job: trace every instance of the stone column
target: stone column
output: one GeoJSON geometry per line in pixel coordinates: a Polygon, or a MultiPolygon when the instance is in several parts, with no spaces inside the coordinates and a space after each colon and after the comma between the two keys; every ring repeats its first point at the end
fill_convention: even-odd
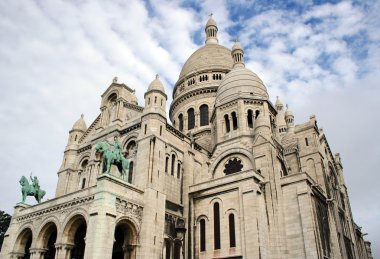
{"type": "Polygon", "coordinates": [[[72,248],[73,250],[74,244],[66,243],[67,244],[60,243],[62,244],[55,244],[56,252],[55,258],[58,259],[70,259],[71,252],[72,248]]]}
{"type": "Polygon", "coordinates": [[[48,250],[49,249],[43,248],[32,248],[29,250],[31,254],[31,259],[43,259],[44,255],[48,250]]]}

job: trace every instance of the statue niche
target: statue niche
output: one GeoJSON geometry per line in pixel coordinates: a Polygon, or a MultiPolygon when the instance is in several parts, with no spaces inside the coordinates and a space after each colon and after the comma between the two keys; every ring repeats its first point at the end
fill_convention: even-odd
{"type": "Polygon", "coordinates": [[[119,139],[115,135],[114,139],[114,143],[110,143],[106,141],[102,141],[96,144],[95,148],[96,152],[101,154],[102,156],[102,160],[104,163],[106,167],[106,169],[105,173],[110,174],[110,171],[111,165],[116,165],[121,176],[121,179],[128,181],[128,177],[129,163],[128,159],[124,157],[124,156],[121,152],[121,145],[119,139]]]}

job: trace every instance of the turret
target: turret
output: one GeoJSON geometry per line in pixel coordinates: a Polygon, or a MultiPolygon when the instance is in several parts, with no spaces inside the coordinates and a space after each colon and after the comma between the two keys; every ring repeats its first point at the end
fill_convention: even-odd
{"type": "Polygon", "coordinates": [[[255,134],[259,134],[267,138],[270,138],[271,134],[271,130],[270,121],[268,117],[261,114],[257,117],[254,127],[255,134]]]}
{"type": "Polygon", "coordinates": [[[213,14],[211,14],[209,19],[206,25],[205,30],[206,35],[206,39],[205,43],[208,44],[218,44],[218,40],[217,36],[218,28],[216,23],[214,19],[213,21],[212,15],[213,14]]]}
{"type": "Polygon", "coordinates": [[[243,49],[239,43],[237,39],[235,39],[235,42],[232,48],[232,54],[231,52],[234,62],[234,68],[237,67],[245,67],[244,60],[244,53],[243,49]]]}
{"type": "Polygon", "coordinates": [[[288,105],[286,105],[287,108],[285,114],[285,120],[287,125],[288,131],[289,132],[294,132],[294,116],[292,112],[288,107],[288,105]]]}
{"type": "Polygon", "coordinates": [[[69,132],[69,136],[68,145],[77,144],[79,143],[79,140],[83,135],[87,128],[86,124],[84,120],[84,115],[82,114],[80,118],[75,122],[72,128],[69,132]]]}
{"type": "Polygon", "coordinates": [[[156,75],[156,77],[150,84],[147,91],[144,95],[145,101],[144,114],[153,113],[157,113],[161,115],[165,118],[166,118],[166,106],[167,96],[165,93],[165,89],[162,83],[159,78],[159,75],[156,75]]]}
{"type": "Polygon", "coordinates": [[[287,130],[287,124],[285,120],[285,115],[283,109],[283,105],[278,96],[277,95],[277,99],[275,105],[277,111],[276,120],[277,128],[278,130],[277,135],[281,138],[286,134],[287,130]]]}

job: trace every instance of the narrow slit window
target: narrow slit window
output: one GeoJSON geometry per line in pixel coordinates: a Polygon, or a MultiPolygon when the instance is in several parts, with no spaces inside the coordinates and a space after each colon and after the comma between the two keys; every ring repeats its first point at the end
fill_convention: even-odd
{"type": "Polygon", "coordinates": [[[206,228],[205,219],[201,219],[200,222],[200,251],[202,252],[206,251],[206,228]]]}
{"type": "Polygon", "coordinates": [[[214,212],[213,210],[214,218],[214,249],[216,250],[221,248],[220,235],[220,214],[219,203],[215,202],[217,203],[214,203],[214,212]]]}
{"type": "Polygon", "coordinates": [[[169,161],[169,157],[166,157],[165,166],[165,173],[168,173],[168,167],[169,161]]]}
{"type": "Polygon", "coordinates": [[[179,162],[177,165],[177,177],[179,180],[180,177],[181,165],[179,162]]]}
{"type": "Polygon", "coordinates": [[[179,124],[179,130],[182,131],[183,131],[183,116],[181,113],[178,118],[179,124]]]}
{"type": "Polygon", "coordinates": [[[226,132],[230,132],[230,123],[228,115],[227,114],[225,115],[224,116],[226,127],[226,132]]]}
{"type": "Polygon", "coordinates": [[[134,164],[132,160],[129,165],[128,179],[128,183],[132,183],[133,174],[133,170],[134,164]]]}
{"type": "Polygon", "coordinates": [[[248,127],[251,128],[253,128],[253,114],[252,110],[248,110],[247,119],[248,123],[248,127]]]}
{"type": "Polygon", "coordinates": [[[187,111],[188,117],[188,130],[190,130],[194,128],[195,126],[195,113],[193,108],[191,108],[187,111]]]}
{"type": "Polygon", "coordinates": [[[236,243],[235,228],[235,223],[234,214],[230,214],[229,217],[229,233],[230,243],[230,247],[236,247],[236,243]]]}
{"type": "Polygon", "coordinates": [[[172,157],[171,166],[171,175],[175,176],[174,175],[174,172],[175,168],[174,170],[175,164],[175,156],[173,153],[172,155],[171,159],[172,157]]]}
{"type": "Polygon", "coordinates": [[[233,112],[231,113],[233,125],[233,130],[236,130],[238,128],[238,124],[236,112],[233,112]]]}

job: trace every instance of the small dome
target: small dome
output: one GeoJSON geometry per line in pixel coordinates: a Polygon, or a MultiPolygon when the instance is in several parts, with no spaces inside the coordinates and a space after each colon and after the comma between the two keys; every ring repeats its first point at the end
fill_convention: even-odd
{"type": "Polygon", "coordinates": [[[230,70],[233,66],[233,60],[231,56],[231,51],[227,48],[217,44],[207,44],[193,53],[188,59],[185,63],[183,67],[179,76],[179,80],[185,76],[191,73],[196,71],[207,70],[218,70],[222,69],[222,70],[226,69],[230,70]]]}
{"type": "Polygon", "coordinates": [[[85,122],[83,118],[84,118],[84,117],[83,113],[80,118],[80,119],[77,120],[74,124],[72,128],[72,130],[76,130],[85,131],[87,130],[87,127],[85,122]]]}
{"type": "Polygon", "coordinates": [[[210,17],[206,24],[206,28],[210,26],[214,26],[217,27],[217,25],[215,21],[212,17],[212,15],[210,15],[210,17]]]}
{"type": "Polygon", "coordinates": [[[216,104],[219,105],[240,97],[255,98],[267,100],[269,97],[265,86],[262,81],[255,73],[244,67],[236,67],[227,74],[223,80],[218,88],[216,98],[216,104]]]}
{"type": "Polygon", "coordinates": [[[165,93],[165,89],[162,83],[159,78],[159,75],[157,74],[155,79],[151,82],[148,88],[147,92],[155,90],[160,91],[164,93],[165,93]]]}
{"type": "Polygon", "coordinates": [[[213,26],[218,27],[216,24],[215,20],[211,18],[213,17],[211,15],[206,24],[206,28],[210,26],[213,26]]]}
{"type": "Polygon", "coordinates": [[[289,116],[294,117],[293,113],[287,106],[287,109],[285,113],[285,118],[287,117],[291,117],[289,116]]]}
{"type": "Polygon", "coordinates": [[[282,110],[283,106],[283,104],[279,98],[279,97],[278,95],[275,103],[276,110],[278,111],[282,110]]]}
{"type": "Polygon", "coordinates": [[[237,50],[242,50],[243,52],[243,49],[237,39],[235,39],[234,46],[233,44],[232,51],[237,50]]]}

